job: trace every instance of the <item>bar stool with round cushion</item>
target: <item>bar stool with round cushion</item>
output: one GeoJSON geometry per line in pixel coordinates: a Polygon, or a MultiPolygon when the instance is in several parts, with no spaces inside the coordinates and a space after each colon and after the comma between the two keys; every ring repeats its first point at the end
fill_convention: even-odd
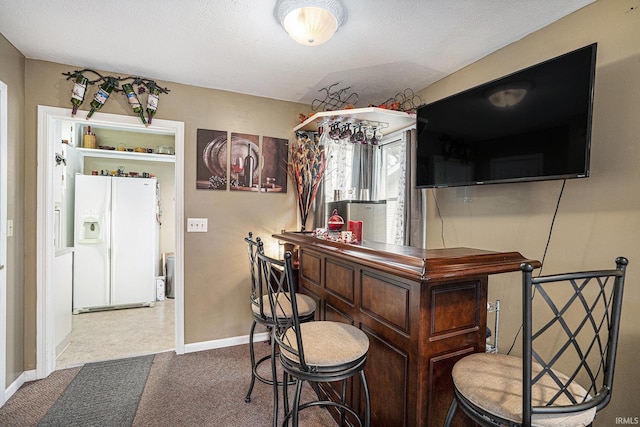
{"type": "MultiPolygon", "coordinates": [[[[283,427],[291,419],[294,427],[298,426],[298,415],[300,410],[316,406],[337,408],[342,426],[347,422],[351,425],[370,426],[370,396],[364,370],[366,363],[369,346],[369,341],[365,333],[356,327],[345,323],[329,321],[302,322],[300,305],[293,287],[291,254],[287,251],[284,261],[274,259],[259,253],[259,281],[267,288],[272,312],[292,310],[292,317],[278,317],[278,321],[273,330],[274,340],[280,348],[280,361],[284,371],[283,383],[288,383],[289,376],[295,378],[297,383],[292,406],[289,410],[287,386],[283,388],[285,416],[283,427]],[[323,400],[315,400],[301,404],[300,399],[304,380],[316,383],[342,382],[341,401],[323,400]],[[364,392],[364,408],[354,408],[346,403],[346,380],[358,375],[364,392]],[[286,273],[277,277],[272,272],[282,270],[286,273]],[[356,410],[360,409],[364,416],[364,422],[356,410]]],[[[278,392],[275,386],[274,394],[278,392]]]]}
{"type": "Polygon", "coordinates": [[[483,426],[532,426],[551,427],[590,426],[599,410],[606,406],[611,398],[627,258],[616,258],[616,269],[552,275],[532,278],[532,265],[526,264],[521,265],[523,276],[523,342],[522,357],[500,354],[477,353],[462,358],[453,366],[454,398],[444,425],[450,426],[458,406],[476,423],[483,426]]]}
{"type": "MultiPolygon", "coordinates": [[[[277,414],[278,402],[277,387],[282,385],[282,381],[274,381],[275,375],[275,370],[271,370],[271,376],[267,378],[258,372],[260,365],[267,360],[276,358],[275,346],[271,345],[271,353],[256,361],[254,346],[254,337],[256,325],[260,324],[267,328],[271,339],[272,335],[271,331],[276,323],[273,316],[268,294],[264,284],[259,281],[258,260],[258,254],[264,254],[263,243],[259,237],[253,239],[253,233],[249,232],[248,236],[244,239],[248,246],[248,252],[250,268],[251,286],[251,294],[250,299],[253,318],[249,339],[249,344],[252,372],[250,386],[245,398],[245,402],[250,402],[252,393],[256,380],[266,384],[274,386],[274,411],[273,418],[274,426],[277,425],[277,414]]],[[[301,322],[307,322],[313,320],[316,308],[315,302],[311,297],[301,294],[294,294],[299,309],[301,322]]],[[[292,308],[290,304],[281,306],[277,313],[277,317],[288,318],[292,316],[292,308]]],[[[282,274],[282,270],[274,270],[274,276],[282,274]]]]}

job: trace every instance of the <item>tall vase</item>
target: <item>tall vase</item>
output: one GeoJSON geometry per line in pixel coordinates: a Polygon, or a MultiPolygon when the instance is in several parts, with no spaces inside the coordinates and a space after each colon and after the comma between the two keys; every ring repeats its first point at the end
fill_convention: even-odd
{"type": "Polygon", "coordinates": [[[301,232],[305,232],[306,230],[306,225],[308,218],[308,212],[304,212],[300,211],[300,217],[301,225],[300,230],[301,232]]]}

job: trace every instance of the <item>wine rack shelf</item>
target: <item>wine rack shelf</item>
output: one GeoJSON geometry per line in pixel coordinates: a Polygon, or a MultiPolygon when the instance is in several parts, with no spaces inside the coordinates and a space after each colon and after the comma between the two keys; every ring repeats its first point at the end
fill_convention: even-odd
{"type": "Polygon", "coordinates": [[[343,121],[351,120],[355,122],[360,122],[369,121],[378,124],[383,124],[385,134],[387,134],[406,128],[416,123],[416,115],[400,111],[391,110],[375,107],[360,108],[332,111],[325,111],[316,113],[294,128],[294,132],[299,130],[306,131],[317,131],[319,122],[328,121],[339,119],[343,121]]]}

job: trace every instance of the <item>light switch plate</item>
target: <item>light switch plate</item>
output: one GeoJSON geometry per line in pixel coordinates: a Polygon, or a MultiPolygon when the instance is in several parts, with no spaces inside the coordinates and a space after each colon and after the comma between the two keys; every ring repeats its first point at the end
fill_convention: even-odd
{"type": "Polygon", "coordinates": [[[206,218],[188,218],[187,221],[187,232],[207,232],[208,224],[208,219],[206,218]]]}

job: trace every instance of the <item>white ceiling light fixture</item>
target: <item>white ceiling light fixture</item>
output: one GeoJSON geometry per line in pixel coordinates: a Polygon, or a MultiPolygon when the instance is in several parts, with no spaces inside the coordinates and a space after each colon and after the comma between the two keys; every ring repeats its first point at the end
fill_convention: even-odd
{"type": "Polygon", "coordinates": [[[337,0],[278,0],[275,11],[277,19],[290,36],[297,42],[307,46],[318,46],[328,41],[334,34],[344,21],[345,13],[341,3],[337,0]]]}

